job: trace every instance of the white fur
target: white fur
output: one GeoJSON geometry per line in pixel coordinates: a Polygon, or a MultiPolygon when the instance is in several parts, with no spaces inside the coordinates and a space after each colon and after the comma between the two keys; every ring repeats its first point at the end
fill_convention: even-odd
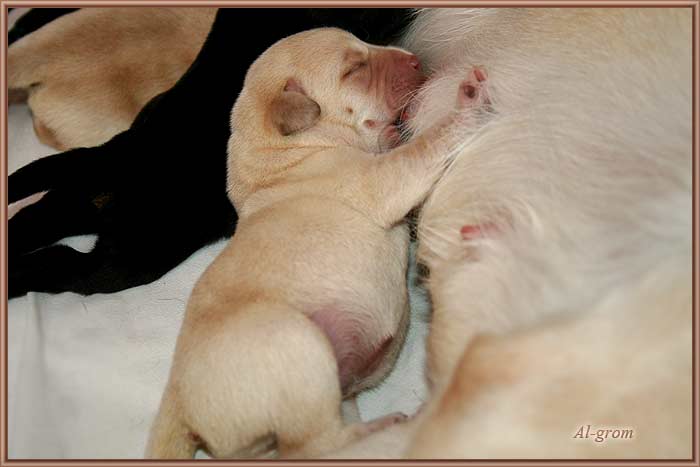
{"type": "Polygon", "coordinates": [[[467,137],[465,148],[426,202],[419,228],[422,258],[440,278],[440,301],[470,309],[449,314],[463,323],[455,329],[467,335],[482,331],[503,331],[538,320],[543,315],[586,307],[617,285],[629,281],[670,255],[687,261],[691,250],[691,87],[690,12],[680,10],[636,9],[438,10],[421,11],[402,45],[417,53],[430,68],[442,70],[422,91],[414,125],[419,132],[442,115],[456,82],[471,65],[483,66],[488,74],[487,84],[493,113],[467,137]],[[470,243],[461,239],[460,226],[492,222],[498,227],[470,243]],[[462,261],[470,248],[479,260],[462,261]]]}

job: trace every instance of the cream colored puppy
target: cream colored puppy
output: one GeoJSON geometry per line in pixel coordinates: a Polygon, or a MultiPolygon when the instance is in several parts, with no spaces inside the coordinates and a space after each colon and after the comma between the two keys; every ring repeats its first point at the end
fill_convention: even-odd
{"type": "MultiPolygon", "coordinates": [[[[232,111],[228,174],[230,197],[240,217],[237,231],[230,243],[199,280],[191,296],[159,414],[151,434],[146,456],[158,458],[189,458],[200,445],[216,457],[256,456],[275,444],[280,457],[312,457],[335,448],[402,418],[394,415],[370,424],[344,424],[340,412],[341,399],[378,383],[392,366],[404,337],[408,320],[406,280],[408,233],[403,217],[423,199],[446,166],[460,141],[459,133],[469,119],[451,115],[419,138],[384,155],[378,153],[399,143],[395,124],[408,97],[423,80],[417,57],[398,49],[372,46],[339,29],[318,29],[294,35],[273,45],[250,67],[242,91],[232,111]]],[[[472,75],[452,97],[466,106],[477,97],[472,75]]]]}
{"type": "Polygon", "coordinates": [[[61,17],[22,38],[7,49],[7,79],[11,97],[27,94],[37,136],[43,143],[60,150],[100,145],[130,126],[137,114],[150,99],[173,86],[192,63],[211,28],[217,8],[204,8],[127,7],[123,8],[84,8],[61,17]]]}

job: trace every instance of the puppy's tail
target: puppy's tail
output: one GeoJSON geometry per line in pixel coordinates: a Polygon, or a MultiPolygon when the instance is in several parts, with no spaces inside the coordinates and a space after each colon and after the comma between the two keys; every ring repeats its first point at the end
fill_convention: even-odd
{"type": "Polygon", "coordinates": [[[197,440],[192,436],[180,417],[181,412],[178,408],[176,393],[169,387],[164,393],[160,408],[151,430],[145,454],[146,459],[192,459],[197,449],[197,440]]]}

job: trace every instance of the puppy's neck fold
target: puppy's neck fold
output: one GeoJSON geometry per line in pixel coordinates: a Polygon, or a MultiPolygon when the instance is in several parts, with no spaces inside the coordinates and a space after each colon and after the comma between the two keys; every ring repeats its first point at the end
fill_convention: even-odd
{"type": "MultiPolygon", "coordinates": [[[[305,172],[298,168],[312,157],[333,148],[329,146],[289,146],[278,145],[272,146],[257,147],[248,149],[248,154],[244,157],[232,157],[229,166],[229,196],[240,216],[248,215],[265,205],[265,193],[281,184],[287,184],[297,179],[296,173],[305,172]],[[251,204],[247,202],[254,194],[256,202],[251,204]]],[[[277,198],[272,194],[270,198],[277,198]]]]}

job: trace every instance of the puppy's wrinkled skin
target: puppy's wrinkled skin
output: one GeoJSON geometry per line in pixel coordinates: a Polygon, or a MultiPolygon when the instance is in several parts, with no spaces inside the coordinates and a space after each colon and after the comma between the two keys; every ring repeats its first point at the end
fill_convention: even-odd
{"type": "MultiPolygon", "coordinates": [[[[200,278],[190,298],[163,401],[150,437],[147,458],[191,457],[197,446],[204,446],[215,457],[258,456],[274,443],[281,457],[314,457],[402,419],[398,414],[367,423],[344,424],[340,415],[341,399],[380,382],[394,362],[405,333],[408,319],[406,280],[408,232],[403,218],[425,197],[459,145],[464,119],[458,114],[446,118],[410,144],[380,155],[380,151],[399,144],[395,123],[408,97],[423,80],[417,57],[398,49],[371,46],[338,29],[318,29],[292,36],[271,47],[251,67],[231,115],[228,176],[230,197],[239,215],[238,230],[227,247],[200,278]]],[[[465,107],[470,98],[453,90],[453,101],[465,107]]]]}
{"type": "Polygon", "coordinates": [[[128,128],[138,113],[151,98],[173,86],[195,59],[211,27],[216,12],[216,8],[84,8],[55,20],[11,45],[7,55],[8,85],[11,98],[26,93],[33,116],[35,130],[40,141],[59,150],[99,145],[128,128]]]}
{"type": "MultiPolygon", "coordinates": [[[[388,430],[398,438],[382,444],[396,448],[392,456],[434,458],[688,458],[692,455],[691,210],[692,203],[691,60],[692,12],[682,9],[452,9],[422,11],[411,26],[404,42],[433,74],[412,105],[412,127],[419,132],[443,117],[453,87],[474,65],[486,69],[490,108],[486,119],[477,119],[457,159],[426,200],[419,223],[420,258],[430,269],[428,284],[435,310],[427,347],[432,398],[408,428],[388,430]],[[580,427],[634,429],[633,439],[609,439],[602,443],[573,437],[580,427]]],[[[343,457],[387,455],[378,444],[363,439],[363,447],[343,451],[343,457]]]]}

